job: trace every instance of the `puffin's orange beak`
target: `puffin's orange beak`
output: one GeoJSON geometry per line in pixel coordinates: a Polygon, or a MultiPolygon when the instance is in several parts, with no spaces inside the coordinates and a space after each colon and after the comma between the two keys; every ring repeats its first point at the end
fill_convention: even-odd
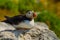
{"type": "Polygon", "coordinates": [[[34,18],[37,17],[36,13],[34,11],[33,16],[34,18]]]}

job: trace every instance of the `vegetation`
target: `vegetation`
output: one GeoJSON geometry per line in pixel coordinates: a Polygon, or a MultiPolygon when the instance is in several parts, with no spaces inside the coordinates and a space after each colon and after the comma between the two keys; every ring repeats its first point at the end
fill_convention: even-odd
{"type": "Polygon", "coordinates": [[[0,9],[5,9],[13,11],[17,13],[18,11],[18,5],[10,0],[0,0],[0,9]]]}
{"type": "Polygon", "coordinates": [[[23,13],[25,13],[26,10],[33,10],[39,13],[38,17],[34,20],[36,21],[43,22],[47,23],[50,29],[54,31],[57,35],[59,38],[60,36],[59,32],[60,34],[60,20],[57,16],[56,14],[51,12],[46,9],[45,8],[41,2],[39,1],[41,0],[36,1],[38,0],[19,0],[17,4],[10,0],[0,0],[0,8],[1,10],[6,9],[10,11],[11,11],[15,12],[12,14],[18,14],[18,12],[23,13]]]}

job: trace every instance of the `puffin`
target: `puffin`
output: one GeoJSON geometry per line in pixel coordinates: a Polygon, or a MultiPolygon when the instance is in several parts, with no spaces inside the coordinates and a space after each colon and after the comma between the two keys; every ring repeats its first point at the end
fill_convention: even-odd
{"type": "Polygon", "coordinates": [[[9,24],[12,25],[17,25],[21,23],[22,22],[28,23],[33,26],[34,26],[34,19],[37,15],[35,14],[37,13],[31,10],[28,10],[25,15],[17,15],[13,17],[11,17],[5,16],[6,20],[1,21],[9,24]]]}

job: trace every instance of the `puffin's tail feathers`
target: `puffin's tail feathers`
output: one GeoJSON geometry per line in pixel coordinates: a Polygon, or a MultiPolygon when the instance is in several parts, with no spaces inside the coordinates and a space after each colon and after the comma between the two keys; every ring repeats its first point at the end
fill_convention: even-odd
{"type": "Polygon", "coordinates": [[[9,19],[11,18],[7,16],[3,16],[7,19],[9,19]]]}

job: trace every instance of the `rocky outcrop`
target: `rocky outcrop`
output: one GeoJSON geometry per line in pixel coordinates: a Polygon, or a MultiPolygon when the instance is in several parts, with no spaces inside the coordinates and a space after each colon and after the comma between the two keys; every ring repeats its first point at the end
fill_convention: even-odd
{"type": "Polygon", "coordinates": [[[7,30],[15,30],[15,29],[12,25],[4,23],[5,22],[0,22],[0,31],[7,30]]]}
{"type": "Polygon", "coordinates": [[[17,39],[14,33],[13,33],[9,31],[4,31],[0,32],[0,40],[17,40],[17,39]]]}
{"type": "Polygon", "coordinates": [[[35,27],[34,27],[27,32],[26,31],[25,35],[23,35],[21,34],[19,38],[20,38],[20,40],[22,35],[22,39],[27,40],[58,40],[57,36],[56,35],[53,31],[49,30],[47,25],[43,23],[36,23],[39,25],[36,26],[35,24],[35,27]]]}
{"type": "Polygon", "coordinates": [[[0,39],[3,40],[1,39],[8,40],[59,40],[55,33],[53,31],[49,30],[48,26],[44,23],[42,23],[36,22],[34,27],[32,27],[30,28],[31,27],[29,25],[26,24],[23,26],[24,28],[25,26],[26,25],[29,26],[29,27],[26,27],[31,29],[23,30],[22,29],[20,30],[8,30],[0,31],[0,39]]]}

